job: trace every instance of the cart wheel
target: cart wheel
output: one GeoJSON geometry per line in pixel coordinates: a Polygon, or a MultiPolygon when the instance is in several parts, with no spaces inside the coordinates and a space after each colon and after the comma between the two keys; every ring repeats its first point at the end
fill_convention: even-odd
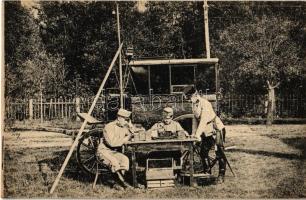
{"type": "MultiPolygon", "coordinates": [[[[202,159],[200,155],[200,147],[196,145],[194,145],[194,149],[193,162],[194,173],[202,173],[203,171],[203,163],[202,159]]],[[[189,162],[190,156],[189,151],[186,155],[185,157],[184,155],[182,166],[182,170],[186,172],[188,171],[190,167],[190,163],[189,162]]],[[[214,152],[210,151],[209,154],[210,166],[210,170],[211,168],[213,173],[214,171],[214,167],[216,163],[217,160],[215,154],[214,156],[214,152]]]]}
{"type": "Polygon", "coordinates": [[[93,130],[84,134],[79,140],[79,142],[77,148],[76,156],[79,167],[85,172],[91,175],[95,175],[98,169],[99,174],[100,173],[109,171],[108,167],[100,161],[97,155],[97,149],[100,142],[100,137],[101,139],[102,132],[98,130],[93,130]]]}
{"type": "MultiPolygon", "coordinates": [[[[194,114],[185,114],[175,118],[174,120],[180,123],[183,127],[186,130],[190,133],[191,133],[195,132],[196,128],[196,123],[195,121],[194,114]]],[[[196,145],[194,145],[193,165],[195,173],[201,172],[203,169],[203,162],[200,155],[200,146],[196,145]]],[[[210,164],[210,168],[213,169],[217,161],[216,156],[213,150],[210,150],[209,155],[210,164]]],[[[183,159],[183,170],[188,170],[189,168],[189,152],[183,159]]]]}

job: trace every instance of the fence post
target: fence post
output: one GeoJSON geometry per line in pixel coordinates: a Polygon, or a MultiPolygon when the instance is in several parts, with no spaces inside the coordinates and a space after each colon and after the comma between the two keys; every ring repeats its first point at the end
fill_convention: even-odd
{"type": "Polygon", "coordinates": [[[43,117],[44,119],[43,114],[43,102],[42,93],[41,91],[40,100],[40,122],[43,123],[43,117]]]}
{"type": "MultiPolygon", "coordinates": [[[[76,105],[75,103],[76,107],[76,113],[80,113],[80,98],[78,97],[76,97],[75,101],[76,105]]],[[[76,120],[76,121],[80,121],[80,119],[77,115],[76,120]]]]}
{"type": "Polygon", "coordinates": [[[62,96],[60,97],[61,105],[61,117],[63,120],[64,116],[64,100],[62,96]]]}
{"type": "Polygon", "coordinates": [[[32,120],[33,120],[33,99],[29,99],[29,119],[32,120]]]}

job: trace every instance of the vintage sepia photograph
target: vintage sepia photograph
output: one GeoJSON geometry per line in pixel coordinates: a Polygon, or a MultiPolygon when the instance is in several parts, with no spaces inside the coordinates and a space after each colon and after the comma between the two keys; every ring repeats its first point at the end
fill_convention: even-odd
{"type": "Polygon", "coordinates": [[[231,1],[209,0],[179,1],[155,1],[49,0],[3,0],[2,5],[3,29],[2,95],[2,139],[1,198],[21,198],[136,199],[225,199],[229,198],[252,199],[306,198],[306,1],[231,1]]]}

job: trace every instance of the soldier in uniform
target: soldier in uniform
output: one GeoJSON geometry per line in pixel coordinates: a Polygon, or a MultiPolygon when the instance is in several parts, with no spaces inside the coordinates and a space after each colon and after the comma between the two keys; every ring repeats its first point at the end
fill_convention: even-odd
{"type": "Polygon", "coordinates": [[[210,161],[208,155],[211,148],[215,145],[215,150],[219,165],[219,175],[216,183],[220,183],[224,182],[224,178],[226,169],[226,162],[221,151],[224,149],[225,129],[224,125],[220,119],[215,113],[211,103],[206,99],[202,97],[196,92],[191,96],[192,108],[193,112],[196,119],[197,119],[198,125],[197,129],[194,136],[202,143],[200,144],[201,150],[200,152],[203,163],[203,167],[204,173],[208,173],[211,174],[210,161]]]}
{"type": "Polygon", "coordinates": [[[100,144],[98,148],[98,155],[101,160],[110,167],[111,170],[114,174],[114,178],[118,181],[121,186],[115,184],[116,189],[131,187],[124,179],[125,172],[129,170],[129,160],[127,156],[122,153],[122,146],[130,140],[132,136],[132,124],[128,122],[130,122],[130,118],[131,112],[123,109],[119,109],[116,120],[107,124],[106,125],[103,131],[103,140],[100,144]]]}
{"type": "Polygon", "coordinates": [[[179,123],[173,120],[173,115],[174,113],[172,108],[171,107],[167,107],[163,109],[163,112],[162,121],[157,123],[153,125],[149,131],[150,132],[153,134],[152,136],[154,136],[154,132],[156,133],[161,132],[169,132],[183,134],[188,137],[189,135],[181,126],[179,123]]]}

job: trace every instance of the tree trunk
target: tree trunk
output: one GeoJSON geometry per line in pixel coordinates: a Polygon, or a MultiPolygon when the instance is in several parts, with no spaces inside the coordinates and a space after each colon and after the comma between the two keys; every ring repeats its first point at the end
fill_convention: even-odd
{"type": "Polygon", "coordinates": [[[275,110],[276,106],[275,89],[277,86],[278,88],[279,83],[274,86],[268,82],[268,103],[267,114],[267,118],[266,125],[272,125],[274,118],[275,110]]]}

